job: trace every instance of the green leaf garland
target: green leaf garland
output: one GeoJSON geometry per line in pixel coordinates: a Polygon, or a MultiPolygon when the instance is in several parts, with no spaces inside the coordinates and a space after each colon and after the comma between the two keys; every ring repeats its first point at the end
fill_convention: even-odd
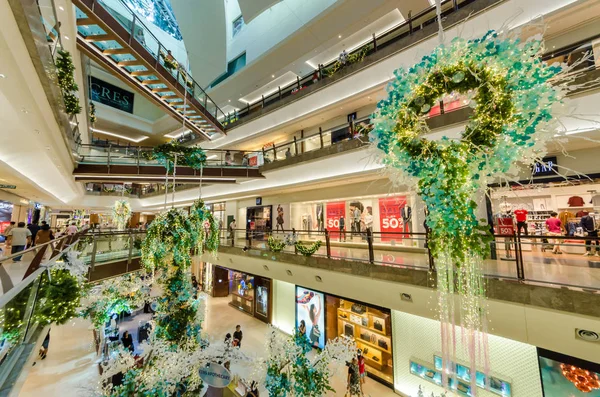
{"type": "Polygon", "coordinates": [[[78,87],[75,81],[74,75],[75,67],[73,63],[71,54],[67,51],[63,50],[59,50],[56,62],[58,83],[62,91],[64,101],[67,114],[72,115],[79,114],[81,111],[81,107],[76,92],[78,91],[78,87]]]}
{"type": "Polygon", "coordinates": [[[322,244],[322,240],[318,240],[308,246],[305,246],[304,244],[299,241],[295,243],[295,247],[299,253],[300,253],[305,256],[311,256],[316,252],[318,251],[322,244]]]}
{"type": "Polygon", "coordinates": [[[194,169],[200,169],[205,165],[207,158],[205,152],[199,147],[194,147],[186,146],[175,141],[172,141],[167,143],[154,147],[152,151],[143,153],[144,157],[150,160],[155,160],[167,168],[168,173],[169,172],[173,171],[175,159],[176,154],[177,156],[177,164],[181,166],[188,166],[194,169]]]}

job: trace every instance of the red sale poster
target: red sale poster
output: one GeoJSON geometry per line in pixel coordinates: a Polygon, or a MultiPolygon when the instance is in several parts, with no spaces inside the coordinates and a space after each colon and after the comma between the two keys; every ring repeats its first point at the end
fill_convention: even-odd
{"type": "Polygon", "coordinates": [[[349,225],[346,219],[345,213],[346,203],[342,201],[343,202],[330,202],[326,204],[326,228],[330,233],[331,238],[339,238],[340,224],[340,218],[344,216],[345,224],[345,229],[348,231],[349,225]]]}
{"type": "Polygon", "coordinates": [[[382,241],[402,240],[403,236],[401,232],[405,232],[404,222],[402,218],[402,210],[407,204],[406,196],[395,196],[397,197],[379,198],[380,229],[381,233],[382,231],[381,240],[382,241]]]}

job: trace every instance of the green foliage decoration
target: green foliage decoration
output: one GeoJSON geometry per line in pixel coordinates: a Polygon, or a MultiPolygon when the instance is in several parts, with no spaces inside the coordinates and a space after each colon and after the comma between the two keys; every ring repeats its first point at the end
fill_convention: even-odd
{"type": "Polygon", "coordinates": [[[42,275],[38,299],[34,313],[36,320],[43,325],[53,323],[58,325],[66,323],[70,319],[77,316],[77,312],[79,307],[83,288],[82,284],[67,269],[51,269],[48,275],[48,271],[42,275]]]}
{"type": "Polygon", "coordinates": [[[269,248],[272,252],[282,252],[286,245],[287,245],[285,241],[282,240],[272,236],[269,236],[268,240],[268,244],[269,248]]]}
{"type": "Polygon", "coordinates": [[[299,241],[295,243],[295,247],[298,252],[305,256],[311,256],[316,252],[318,251],[322,244],[322,240],[318,240],[313,243],[307,246],[306,246],[301,242],[299,241]]]}
{"type": "Polygon", "coordinates": [[[59,50],[56,62],[58,83],[62,91],[64,101],[67,114],[72,115],[78,114],[81,112],[81,108],[78,97],[75,93],[78,91],[78,87],[75,81],[74,76],[75,67],[73,63],[71,54],[67,51],[63,50],[59,50]]]}
{"type": "Polygon", "coordinates": [[[154,147],[152,151],[142,153],[144,157],[150,160],[155,160],[167,168],[167,172],[172,172],[174,167],[175,157],[177,155],[177,164],[181,166],[188,166],[194,169],[200,169],[205,165],[207,158],[205,152],[199,147],[184,146],[175,140],[170,142],[154,147]]]}
{"type": "Polygon", "coordinates": [[[96,111],[96,108],[94,103],[90,101],[90,108],[89,121],[92,125],[93,124],[97,121],[96,111]]]}
{"type": "Polygon", "coordinates": [[[345,65],[338,59],[332,66],[328,68],[325,72],[329,77],[336,73],[344,67],[354,63],[358,63],[363,61],[368,51],[369,47],[365,47],[361,50],[353,53],[347,56],[347,61],[345,65]]]}

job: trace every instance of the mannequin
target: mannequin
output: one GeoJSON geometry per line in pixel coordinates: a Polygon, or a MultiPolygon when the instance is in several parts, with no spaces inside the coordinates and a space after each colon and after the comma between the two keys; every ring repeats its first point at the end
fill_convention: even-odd
{"type": "Polygon", "coordinates": [[[585,256],[592,256],[592,242],[594,241],[596,246],[595,251],[595,256],[600,256],[600,242],[598,239],[598,225],[594,217],[594,213],[590,212],[589,214],[582,217],[580,221],[582,227],[587,236],[591,240],[586,240],[586,251],[585,256]]]}
{"type": "Polygon", "coordinates": [[[523,227],[525,235],[528,235],[527,217],[528,211],[521,206],[513,212],[516,220],[517,228],[517,234],[519,235],[521,234],[521,230],[523,227]]]}
{"type": "Polygon", "coordinates": [[[412,215],[412,210],[410,206],[407,205],[401,208],[401,216],[403,220],[403,227],[406,232],[411,233],[412,231],[412,221],[411,223],[412,215]]]}

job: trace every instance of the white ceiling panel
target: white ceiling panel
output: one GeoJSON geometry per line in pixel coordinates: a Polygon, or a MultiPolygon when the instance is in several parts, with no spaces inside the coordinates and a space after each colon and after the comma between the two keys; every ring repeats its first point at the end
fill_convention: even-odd
{"type": "Polygon", "coordinates": [[[245,23],[248,23],[262,13],[274,5],[280,2],[282,0],[237,0],[243,15],[245,23]]]}

